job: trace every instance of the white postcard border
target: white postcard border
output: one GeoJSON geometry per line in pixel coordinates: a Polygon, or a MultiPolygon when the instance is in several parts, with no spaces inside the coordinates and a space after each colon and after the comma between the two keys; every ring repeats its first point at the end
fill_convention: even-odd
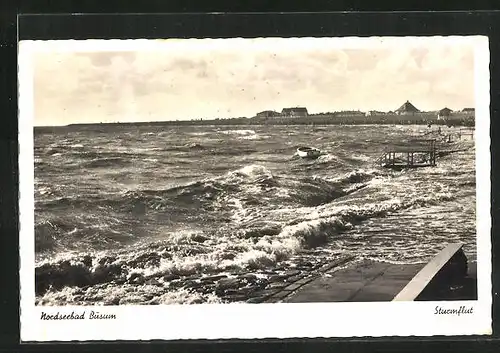
{"type": "MultiPolygon", "coordinates": [[[[35,307],[34,282],[34,167],[33,144],[33,72],[31,56],[34,51],[48,50],[75,51],[118,50],[161,50],[163,40],[137,40],[125,41],[103,40],[71,41],[24,41],[19,44],[19,123],[20,229],[21,341],[85,341],[98,340],[211,339],[240,338],[244,339],[310,337],[358,337],[456,335],[491,334],[491,263],[490,170],[489,57],[488,38],[479,36],[462,37],[399,37],[337,38],[329,44],[344,48],[361,48],[418,43],[438,45],[443,42],[469,43],[475,47],[476,135],[477,252],[478,300],[459,302],[312,303],[288,304],[212,304],[155,306],[35,307]],[[41,320],[41,314],[70,314],[72,310],[76,314],[86,311],[87,320],[41,320]],[[472,308],[473,313],[465,315],[435,315],[438,306],[444,309],[472,308]],[[107,315],[116,315],[116,320],[88,320],[91,311],[107,315]]],[[[246,41],[242,39],[212,40],[222,46],[246,41]]],[[[296,45],[289,38],[287,44],[296,45]]],[[[303,44],[308,42],[303,39],[297,39],[303,44]]],[[[179,46],[186,43],[178,39],[179,46]]],[[[312,42],[320,40],[308,38],[312,42]]]]}

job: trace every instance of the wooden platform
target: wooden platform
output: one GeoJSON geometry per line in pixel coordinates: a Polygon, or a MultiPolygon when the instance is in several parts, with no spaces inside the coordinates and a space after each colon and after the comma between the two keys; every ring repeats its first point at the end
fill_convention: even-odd
{"type": "Polygon", "coordinates": [[[436,165],[436,141],[433,139],[423,139],[419,140],[412,139],[405,142],[401,142],[385,149],[383,154],[378,160],[383,167],[396,169],[411,168],[427,167],[436,165]]]}

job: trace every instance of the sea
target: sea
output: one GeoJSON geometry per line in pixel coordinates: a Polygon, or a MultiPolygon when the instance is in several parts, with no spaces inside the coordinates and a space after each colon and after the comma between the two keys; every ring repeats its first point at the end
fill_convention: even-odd
{"type": "MultiPolygon", "coordinates": [[[[35,176],[35,247],[36,305],[143,305],[247,302],[292,277],[307,276],[313,269],[348,255],[355,261],[371,260],[399,264],[425,263],[448,243],[462,242],[469,261],[476,261],[476,189],[475,148],[473,140],[443,141],[442,145],[455,152],[440,156],[435,167],[395,170],[381,167],[377,160],[388,146],[417,137],[428,136],[434,128],[423,125],[235,126],[170,126],[94,125],[35,132],[34,144],[35,176]],[[299,146],[314,146],[323,152],[317,159],[301,159],[294,154],[299,146]]],[[[460,129],[443,127],[437,138],[460,129]]]]}

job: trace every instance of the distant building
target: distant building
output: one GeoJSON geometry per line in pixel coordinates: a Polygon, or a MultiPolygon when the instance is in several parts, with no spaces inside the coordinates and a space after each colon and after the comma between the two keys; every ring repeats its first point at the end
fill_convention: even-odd
{"type": "Polygon", "coordinates": [[[387,113],[380,111],[372,110],[367,112],[364,114],[367,116],[379,115],[383,115],[387,113]]]}
{"type": "Polygon", "coordinates": [[[402,106],[395,111],[397,115],[406,115],[418,113],[420,112],[420,110],[416,108],[413,104],[408,101],[406,101],[402,106]]]}
{"type": "Polygon", "coordinates": [[[346,110],[348,111],[341,111],[336,113],[335,115],[341,117],[359,116],[363,116],[367,115],[365,113],[358,110],[356,111],[350,110],[346,110]]]}
{"type": "Polygon", "coordinates": [[[307,109],[304,107],[297,107],[293,108],[283,108],[282,113],[281,111],[281,116],[286,117],[304,117],[309,115],[307,109]]]}
{"type": "Polygon", "coordinates": [[[445,119],[443,118],[449,117],[452,112],[452,110],[446,107],[438,111],[438,119],[445,119]]]}
{"type": "Polygon", "coordinates": [[[281,114],[275,111],[267,110],[258,113],[255,115],[259,118],[265,118],[281,116],[279,115],[281,114]]]}
{"type": "Polygon", "coordinates": [[[462,112],[467,113],[475,113],[475,108],[464,108],[462,111],[462,112]]]}

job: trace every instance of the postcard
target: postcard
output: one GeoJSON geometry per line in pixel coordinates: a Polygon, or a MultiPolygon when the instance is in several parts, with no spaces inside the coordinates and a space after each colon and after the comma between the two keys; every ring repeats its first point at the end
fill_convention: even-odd
{"type": "Polygon", "coordinates": [[[19,120],[21,341],[48,341],[231,339],[461,335],[491,335],[491,269],[489,59],[488,37],[477,36],[438,37],[300,38],[26,41],[19,42],[19,120]]]}

